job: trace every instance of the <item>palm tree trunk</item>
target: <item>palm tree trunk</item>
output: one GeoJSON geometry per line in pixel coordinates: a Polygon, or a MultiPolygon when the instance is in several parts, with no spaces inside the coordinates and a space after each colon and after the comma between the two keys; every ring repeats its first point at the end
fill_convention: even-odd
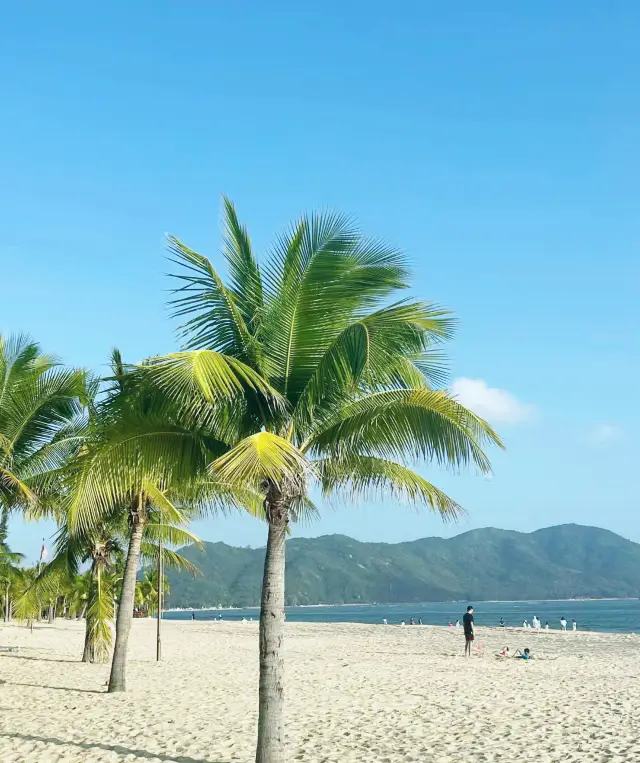
{"type": "Polygon", "coordinates": [[[276,500],[269,501],[268,508],[269,527],[263,578],[259,635],[259,661],[260,665],[258,734],[256,756],[256,763],[283,763],[285,758],[284,737],[284,661],[283,656],[285,580],[285,542],[288,511],[282,504],[281,496],[277,495],[276,500]]]}
{"type": "Polygon", "coordinates": [[[164,575],[163,564],[163,548],[162,541],[159,541],[158,550],[157,575],[158,575],[158,589],[157,593],[158,597],[157,622],[157,652],[156,657],[157,661],[161,661],[162,655],[161,628],[162,618],[162,607],[163,591],[164,587],[163,582],[164,575]]]}
{"type": "Polygon", "coordinates": [[[4,622],[7,623],[10,621],[10,615],[11,611],[9,593],[9,589],[10,585],[8,581],[5,586],[5,593],[4,616],[4,622]]]}
{"type": "MultiPolygon", "coordinates": [[[[91,632],[92,624],[90,619],[87,615],[85,622],[85,632],[84,647],[82,661],[88,663],[93,662],[94,656],[91,641],[91,632]]],[[[87,614],[89,610],[92,595],[95,595],[94,586],[98,562],[94,556],[92,559],[91,571],[86,608],[87,614]]]]}
{"type": "Polygon", "coordinates": [[[131,533],[116,622],[116,628],[115,643],[108,692],[119,692],[126,691],[126,665],[128,645],[128,641],[132,623],[137,571],[145,520],[138,513],[134,520],[133,528],[131,533]]]}
{"type": "Polygon", "coordinates": [[[85,630],[84,649],[83,654],[82,661],[88,663],[93,662],[93,651],[91,643],[91,639],[90,624],[88,618],[85,623],[85,630]]]}

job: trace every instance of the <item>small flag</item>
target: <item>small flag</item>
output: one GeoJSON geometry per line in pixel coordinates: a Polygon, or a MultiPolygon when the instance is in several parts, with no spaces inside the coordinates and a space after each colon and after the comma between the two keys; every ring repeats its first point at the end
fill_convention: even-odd
{"type": "Polygon", "coordinates": [[[45,545],[44,538],[40,554],[40,562],[42,562],[46,560],[48,555],[48,553],[45,545]]]}

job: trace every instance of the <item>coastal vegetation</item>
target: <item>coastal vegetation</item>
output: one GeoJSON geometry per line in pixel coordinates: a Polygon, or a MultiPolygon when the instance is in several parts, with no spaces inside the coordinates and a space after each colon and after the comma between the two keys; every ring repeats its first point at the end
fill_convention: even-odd
{"type": "Polygon", "coordinates": [[[311,493],[338,500],[389,496],[396,503],[428,508],[453,521],[461,507],[408,463],[490,471],[485,447],[502,443],[489,425],[450,396],[442,344],[453,336],[452,315],[436,305],[408,298],[409,269],[401,251],[362,234],[350,219],[334,214],[305,215],[278,237],[267,257],[259,263],[231,202],[224,199],[224,253],[228,276],[226,283],[209,260],[171,236],[168,243],[178,285],[171,306],[180,323],[182,350],[129,367],[115,352],[109,377],[96,381],[84,372],[65,369],[26,339],[3,340],[0,367],[0,503],[3,517],[17,510],[32,518],[51,516],[60,526],[55,558],[22,586],[23,615],[31,619],[69,599],[61,580],[78,579],[82,563],[91,565],[83,575],[89,659],[104,659],[111,648],[111,623],[116,619],[109,692],[125,690],[128,639],[136,600],[138,570],[148,542],[159,550],[184,542],[191,519],[230,509],[247,511],[266,524],[266,545],[261,588],[259,710],[256,763],[279,763],[284,760],[284,671],[285,543],[294,523],[319,513],[311,493]]]}

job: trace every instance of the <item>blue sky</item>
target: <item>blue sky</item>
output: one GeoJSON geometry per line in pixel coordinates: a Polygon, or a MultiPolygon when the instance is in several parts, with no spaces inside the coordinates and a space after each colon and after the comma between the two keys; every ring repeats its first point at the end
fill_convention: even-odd
{"type": "MultiPolygon", "coordinates": [[[[174,325],[167,319],[163,234],[170,231],[214,259],[218,258],[220,193],[232,196],[260,251],[275,232],[303,210],[330,207],[356,215],[365,230],[405,248],[415,265],[414,294],[449,305],[460,317],[459,335],[450,348],[455,390],[496,425],[508,445],[507,453],[495,455],[493,480],[430,473],[469,510],[469,518],[456,527],[388,505],[328,509],[320,523],[300,529],[302,534],[345,533],[364,540],[395,541],[489,525],[524,530],[571,521],[602,525],[640,542],[635,439],[640,417],[633,394],[640,369],[639,141],[640,6],[632,0],[606,3],[595,0],[525,3],[352,2],[348,3],[117,1],[98,6],[69,0],[64,3],[15,3],[4,9],[0,65],[4,71],[0,131],[0,260],[3,276],[0,328],[27,331],[70,363],[100,369],[115,345],[131,360],[175,348],[174,325]]],[[[210,520],[197,528],[204,539],[256,545],[264,541],[264,528],[250,519],[210,520]]],[[[47,529],[14,522],[12,545],[33,557],[47,529]]]]}

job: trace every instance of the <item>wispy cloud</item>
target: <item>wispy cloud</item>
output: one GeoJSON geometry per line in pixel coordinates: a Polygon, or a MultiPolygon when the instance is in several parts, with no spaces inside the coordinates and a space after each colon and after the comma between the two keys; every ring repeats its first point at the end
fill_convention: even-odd
{"type": "Polygon", "coordinates": [[[608,423],[601,423],[594,427],[589,434],[588,439],[591,444],[597,446],[602,446],[611,444],[620,441],[624,436],[624,430],[620,426],[608,423]]]}
{"type": "Polygon", "coordinates": [[[531,419],[534,413],[534,406],[522,402],[514,395],[506,390],[490,386],[482,379],[463,378],[455,379],[451,387],[451,391],[461,403],[480,416],[492,423],[508,423],[515,424],[524,422],[531,419]]]}

